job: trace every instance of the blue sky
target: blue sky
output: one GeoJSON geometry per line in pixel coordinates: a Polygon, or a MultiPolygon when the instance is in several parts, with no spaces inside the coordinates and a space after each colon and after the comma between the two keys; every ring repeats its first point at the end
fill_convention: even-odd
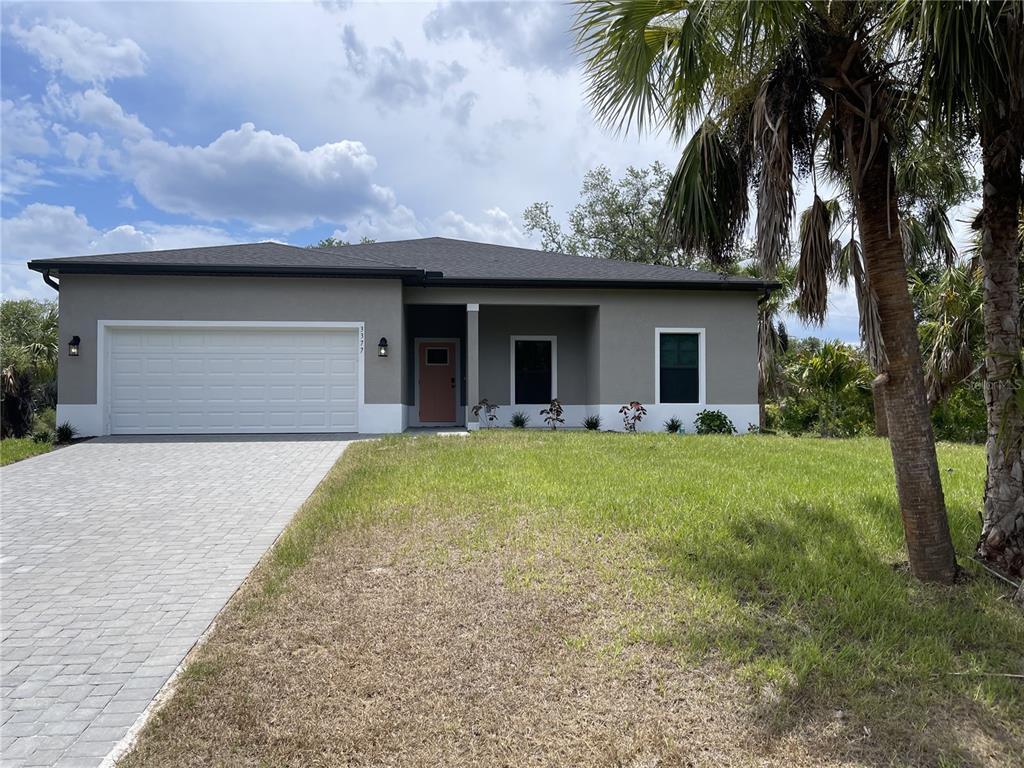
{"type": "MultiPolygon", "coordinates": [[[[570,12],[565,5],[538,3],[357,3],[353,2],[2,4],[2,289],[4,296],[52,296],[52,292],[23,264],[33,258],[272,239],[304,246],[328,235],[390,239],[436,235],[527,246],[535,244],[523,231],[521,213],[533,201],[548,200],[563,217],[575,202],[584,172],[602,162],[616,172],[657,160],[674,165],[679,150],[662,137],[616,136],[597,127],[585,102],[582,78],[571,53],[570,12]]],[[[822,336],[856,340],[855,304],[849,293],[837,292],[822,336]]]]}

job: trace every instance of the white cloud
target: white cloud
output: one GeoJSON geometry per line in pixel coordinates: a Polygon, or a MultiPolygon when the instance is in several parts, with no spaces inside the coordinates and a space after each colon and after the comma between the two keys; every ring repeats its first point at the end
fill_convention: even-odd
{"type": "Polygon", "coordinates": [[[81,93],[73,93],[69,100],[69,108],[78,121],[100,127],[126,139],[139,140],[149,137],[152,132],[133,114],[127,114],[117,102],[101,90],[93,88],[81,93]]]}
{"type": "Polygon", "coordinates": [[[124,224],[107,229],[98,229],[89,224],[87,218],[73,207],[34,203],[27,206],[15,216],[4,218],[0,227],[0,249],[3,255],[1,292],[7,297],[37,296],[46,297],[52,293],[37,274],[28,270],[24,263],[30,260],[123,251],[152,250],[222,244],[238,241],[225,231],[217,228],[194,225],[169,225],[150,222],[124,224]]]}
{"type": "Polygon", "coordinates": [[[134,198],[130,193],[126,193],[119,198],[117,205],[120,208],[124,208],[134,210],[137,208],[134,198]]]}
{"type": "Polygon", "coordinates": [[[376,184],[372,178],[378,163],[361,142],[347,141],[323,144],[306,151],[289,137],[254,128],[252,123],[245,123],[237,130],[228,130],[207,146],[189,147],[148,139],[131,146],[127,155],[136,189],[152,204],[166,211],[190,215],[206,221],[240,220],[259,227],[292,230],[313,224],[317,220],[340,222],[364,214],[388,215],[397,205],[392,190],[376,184]]]}
{"type": "Polygon", "coordinates": [[[24,28],[17,21],[9,27],[10,33],[24,49],[35,55],[47,70],[64,75],[73,81],[99,83],[113,78],[140,75],[145,72],[146,55],[135,41],[129,38],[113,40],[101,33],[80,25],[69,18],[62,18],[24,28]]]}
{"type": "Polygon", "coordinates": [[[42,170],[37,163],[27,158],[45,156],[51,151],[46,135],[47,123],[34,105],[28,102],[3,99],[2,104],[2,138],[0,154],[2,158],[2,196],[6,198],[24,194],[32,187],[42,182],[42,170]]]}
{"type": "Polygon", "coordinates": [[[368,50],[351,25],[346,25],[342,32],[342,44],[350,71],[364,80],[363,93],[364,97],[374,102],[379,110],[384,112],[410,105],[422,106],[431,99],[442,97],[449,88],[464,79],[467,74],[466,68],[456,61],[431,63],[423,59],[408,56],[402,43],[393,39],[389,46],[379,46],[368,50]]]}
{"type": "Polygon", "coordinates": [[[498,51],[507,64],[526,71],[544,69],[559,73],[567,70],[573,66],[572,11],[568,4],[531,2],[469,2],[457,1],[442,4],[430,12],[423,24],[424,33],[429,41],[443,43],[463,35],[489,49],[498,51]]]}
{"type": "Polygon", "coordinates": [[[461,214],[453,211],[448,211],[437,219],[433,224],[431,234],[452,238],[507,245],[522,246],[529,246],[529,239],[522,231],[510,215],[500,208],[494,207],[484,211],[483,221],[471,221],[461,214]]]}

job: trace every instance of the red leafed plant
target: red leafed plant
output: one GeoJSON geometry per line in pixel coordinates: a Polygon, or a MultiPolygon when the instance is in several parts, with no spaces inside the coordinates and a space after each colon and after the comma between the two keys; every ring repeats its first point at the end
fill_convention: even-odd
{"type": "Polygon", "coordinates": [[[647,413],[645,407],[639,401],[631,401],[629,404],[621,406],[618,412],[623,415],[623,419],[624,427],[627,432],[637,432],[637,426],[642,420],[647,413]]]}
{"type": "Polygon", "coordinates": [[[544,416],[544,421],[548,423],[554,431],[559,424],[564,424],[565,420],[563,417],[563,406],[557,398],[552,400],[548,408],[540,411],[540,415],[544,416]]]}

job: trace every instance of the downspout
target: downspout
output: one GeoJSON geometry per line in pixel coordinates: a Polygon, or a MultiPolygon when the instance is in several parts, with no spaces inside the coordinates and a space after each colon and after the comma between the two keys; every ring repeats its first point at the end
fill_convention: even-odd
{"type": "Polygon", "coordinates": [[[60,285],[52,278],[49,270],[43,271],[43,278],[44,282],[55,290],[59,293],[60,289],[60,285]]]}

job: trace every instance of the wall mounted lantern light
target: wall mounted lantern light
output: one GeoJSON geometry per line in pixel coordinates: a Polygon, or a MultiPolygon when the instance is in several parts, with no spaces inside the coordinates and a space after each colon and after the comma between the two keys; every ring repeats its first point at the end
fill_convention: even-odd
{"type": "Polygon", "coordinates": [[[71,338],[71,339],[68,345],[68,356],[75,357],[79,356],[80,346],[80,337],[76,335],[71,338]]]}
{"type": "Polygon", "coordinates": [[[388,357],[388,343],[386,337],[381,337],[381,338],[378,344],[378,357],[388,357]]]}

